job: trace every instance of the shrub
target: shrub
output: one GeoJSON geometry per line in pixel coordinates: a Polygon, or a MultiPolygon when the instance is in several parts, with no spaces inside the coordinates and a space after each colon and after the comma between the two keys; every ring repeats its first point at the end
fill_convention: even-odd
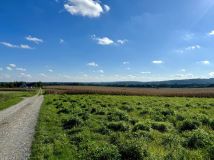
{"type": "Polygon", "coordinates": [[[214,120],[211,120],[210,122],[210,126],[214,131],[214,120]]]}
{"type": "Polygon", "coordinates": [[[168,125],[166,123],[162,122],[154,122],[156,123],[152,123],[152,129],[153,129],[157,130],[161,132],[165,132],[168,131],[168,125]]]}
{"type": "Polygon", "coordinates": [[[150,131],[150,126],[147,124],[141,123],[139,123],[135,125],[133,129],[133,131],[142,130],[146,131],[150,131]]]}
{"type": "Polygon", "coordinates": [[[111,144],[106,143],[102,142],[89,142],[89,143],[82,146],[83,150],[83,157],[82,155],[81,159],[94,160],[120,160],[120,155],[117,147],[111,144]]]}
{"type": "Polygon", "coordinates": [[[208,148],[208,156],[210,160],[213,160],[214,158],[214,145],[208,148]]]}
{"type": "Polygon", "coordinates": [[[110,131],[106,126],[104,126],[100,127],[97,131],[99,133],[105,135],[107,135],[111,133],[111,129],[110,131]]]}
{"type": "Polygon", "coordinates": [[[127,113],[126,115],[124,112],[120,111],[117,110],[117,111],[109,113],[108,116],[108,120],[113,121],[123,121],[121,120],[127,121],[128,119],[127,113]]]}
{"type": "Polygon", "coordinates": [[[185,118],[183,115],[178,114],[176,117],[177,122],[178,121],[182,121],[186,119],[185,118]]]}
{"type": "Polygon", "coordinates": [[[175,114],[173,110],[165,110],[160,113],[165,116],[174,115],[175,114]]]}
{"type": "Polygon", "coordinates": [[[186,144],[185,142],[186,147],[194,149],[203,148],[209,145],[211,141],[210,136],[203,130],[197,130],[193,132],[192,132],[188,138],[187,137],[186,144]]]}
{"type": "Polygon", "coordinates": [[[165,147],[168,148],[174,148],[182,143],[182,139],[178,136],[174,135],[169,134],[171,135],[166,135],[163,139],[161,144],[165,147]]]}
{"type": "Polygon", "coordinates": [[[119,148],[119,152],[121,155],[121,159],[124,160],[142,160],[149,157],[150,156],[149,152],[145,149],[143,148],[141,144],[135,141],[128,141],[124,143],[123,143],[118,146],[119,148]]]}
{"type": "Polygon", "coordinates": [[[199,122],[195,120],[186,120],[182,122],[179,128],[180,131],[189,131],[193,130],[198,129],[199,125],[200,127],[200,122],[199,122]]]}
{"type": "Polygon", "coordinates": [[[82,120],[76,117],[72,117],[72,118],[63,122],[63,128],[66,129],[73,129],[71,128],[76,127],[82,124],[83,124],[82,120]]]}
{"type": "Polygon", "coordinates": [[[113,122],[108,124],[108,128],[114,131],[128,131],[129,129],[129,128],[125,123],[121,122],[113,122]]]}
{"type": "Polygon", "coordinates": [[[125,106],[120,107],[120,109],[125,111],[130,112],[134,110],[133,107],[125,105],[125,106]]]}

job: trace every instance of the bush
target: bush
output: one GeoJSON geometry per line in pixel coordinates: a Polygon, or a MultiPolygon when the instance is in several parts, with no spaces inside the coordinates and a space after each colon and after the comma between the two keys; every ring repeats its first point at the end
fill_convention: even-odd
{"type": "Polygon", "coordinates": [[[144,149],[141,144],[135,141],[134,142],[132,141],[128,141],[124,143],[123,143],[118,146],[119,148],[119,152],[121,155],[121,159],[124,160],[142,160],[150,156],[150,155],[147,150],[148,149],[144,149]]]}
{"type": "Polygon", "coordinates": [[[160,122],[155,122],[157,123],[152,123],[152,129],[159,130],[157,131],[164,132],[168,131],[168,127],[166,123],[160,122]]]}
{"type": "Polygon", "coordinates": [[[210,160],[213,160],[214,158],[214,145],[208,148],[208,156],[210,160]]]}
{"type": "Polygon", "coordinates": [[[70,119],[63,122],[63,128],[66,129],[71,129],[80,125],[83,124],[82,120],[76,117],[74,117],[70,119]]]}
{"type": "Polygon", "coordinates": [[[173,110],[165,110],[160,113],[165,116],[174,115],[175,114],[173,110]]]}
{"type": "Polygon", "coordinates": [[[108,114],[108,120],[113,121],[123,121],[121,120],[127,121],[128,119],[127,113],[126,115],[124,112],[120,111],[114,111],[116,112],[112,112],[108,114]]]}
{"type": "Polygon", "coordinates": [[[203,130],[197,130],[193,132],[192,132],[188,138],[187,138],[186,142],[185,146],[186,144],[186,147],[193,149],[203,148],[207,146],[212,142],[210,136],[203,130]]]}
{"type": "Polygon", "coordinates": [[[163,139],[161,144],[165,147],[168,148],[174,148],[180,145],[181,143],[182,145],[182,140],[179,136],[173,135],[169,134],[171,135],[166,135],[163,139]]]}
{"type": "Polygon", "coordinates": [[[147,124],[141,123],[139,123],[135,125],[133,129],[133,131],[142,130],[146,131],[150,131],[150,126],[147,124]]]}
{"type": "Polygon", "coordinates": [[[209,126],[210,124],[210,126],[214,131],[214,120],[211,120],[209,126]]]}
{"type": "Polygon", "coordinates": [[[128,131],[129,129],[128,125],[124,124],[126,123],[120,122],[113,122],[108,124],[108,128],[114,131],[128,131]]]}
{"type": "Polygon", "coordinates": [[[113,145],[107,143],[101,142],[89,142],[89,144],[84,144],[86,145],[82,146],[83,150],[83,157],[82,155],[81,159],[94,160],[120,160],[120,155],[117,147],[113,145]]]}
{"type": "Polygon", "coordinates": [[[199,125],[200,127],[200,122],[199,122],[195,120],[186,120],[182,122],[179,128],[180,131],[189,131],[193,130],[198,129],[199,125]]]}

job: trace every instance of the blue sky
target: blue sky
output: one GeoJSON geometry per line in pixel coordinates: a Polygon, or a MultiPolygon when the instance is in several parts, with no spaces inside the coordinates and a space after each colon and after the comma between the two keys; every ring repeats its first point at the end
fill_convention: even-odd
{"type": "Polygon", "coordinates": [[[152,81],[173,79],[206,78],[214,77],[214,0],[164,0],[160,1],[154,0],[100,0],[98,1],[92,0],[18,0],[10,1],[2,0],[0,4],[0,52],[1,56],[0,61],[0,81],[18,81],[22,80],[29,81],[79,81],[83,82],[100,81],[152,81]]]}

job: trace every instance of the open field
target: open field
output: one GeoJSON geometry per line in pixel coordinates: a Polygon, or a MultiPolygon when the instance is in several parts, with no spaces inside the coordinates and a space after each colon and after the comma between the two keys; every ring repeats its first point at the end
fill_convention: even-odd
{"type": "Polygon", "coordinates": [[[46,93],[51,94],[97,94],[105,94],[110,95],[108,94],[115,95],[132,95],[151,96],[157,96],[176,97],[214,97],[214,88],[135,88],[115,87],[107,87],[87,86],[45,86],[44,88],[46,92],[46,93]]]}
{"type": "Polygon", "coordinates": [[[11,91],[7,91],[3,90],[5,91],[0,90],[0,110],[2,110],[15,104],[21,101],[21,99],[22,101],[24,97],[29,97],[34,95],[35,94],[37,93],[34,91],[22,91],[12,90],[11,88],[11,91]]]}
{"type": "Polygon", "coordinates": [[[84,159],[91,160],[140,160],[144,159],[159,160],[181,160],[185,159],[204,160],[209,160],[214,159],[214,99],[210,98],[184,98],[156,97],[124,96],[98,95],[46,95],[45,100],[41,109],[39,121],[37,125],[35,140],[33,144],[31,159],[69,159],[80,160],[84,159]]]}

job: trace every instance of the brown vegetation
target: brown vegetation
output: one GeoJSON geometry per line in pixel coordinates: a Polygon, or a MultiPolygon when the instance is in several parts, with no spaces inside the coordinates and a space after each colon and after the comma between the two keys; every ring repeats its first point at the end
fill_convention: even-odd
{"type": "Polygon", "coordinates": [[[88,86],[47,86],[45,87],[44,87],[46,94],[96,94],[125,95],[133,95],[152,96],[157,96],[176,97],[214,97],[214,88],[135,88],[115,87],[108,87],[88,86]]]}

